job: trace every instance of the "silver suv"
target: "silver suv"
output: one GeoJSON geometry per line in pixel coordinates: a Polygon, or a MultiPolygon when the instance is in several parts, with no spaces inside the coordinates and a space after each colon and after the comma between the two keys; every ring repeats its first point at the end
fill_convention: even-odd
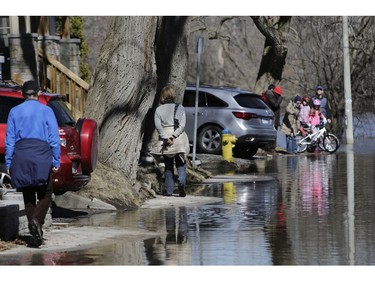
{"type": "MultiPolygon", "coordinates": [[[[228,129],[237,139],[233,152],[235,157],[250,158],[254,156],[259,148],[263,148],[268,145],[273,147],[276,142],[277,132],[274,127],[274,115],[271,109],[261,100],[260,96],[254,93],[236,88],[224,87],[218,87],[201,85],[199,89],[198,117],[197,126],[197,150],[202,153],[213,154],[221,154],[221,134],[224,129],[228,129]]],[[[185,130],[191,144],[193,143],[196,87],[192,85],[188,85],[185,90],[183,104],[186,114],[186,123],[185,130]]]]}

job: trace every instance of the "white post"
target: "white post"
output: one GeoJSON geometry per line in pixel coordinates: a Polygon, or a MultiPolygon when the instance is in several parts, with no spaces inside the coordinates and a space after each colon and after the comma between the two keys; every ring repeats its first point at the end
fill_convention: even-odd
{"type": "Polygon", "coordinates": [[[13,34],[17,34],[21,33],[19,31],[19,21],[18,16],[11,16],[9,17],[10,21],[10,33],[13,34]]]}
{"type": "Polygon", "coordinates": [[[26,33],[31,33],[31,27],[30,16],[24,16],[25,20],[26,29],[26,33]]]}
{"type": "Polygon", "coordinates": [[[346,144],[354,144],[353,132],[353,128],[352,105],[351,85],[350,68],[350,59],[349,50],[348,27],[348,17],[343,15],[343,42],[344,64],[344,82],[345,104],[346,138],[346,144]]]}

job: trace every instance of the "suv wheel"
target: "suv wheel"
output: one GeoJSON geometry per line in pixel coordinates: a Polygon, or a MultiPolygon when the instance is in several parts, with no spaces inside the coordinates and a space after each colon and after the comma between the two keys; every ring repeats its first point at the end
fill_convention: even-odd
{"type": "Polygon", "coordinates": [[[84,118],[80,118],[77,122],[76,127],[80,135],[80,142],[82,162],[82,173],[85,175],[89,175],[95,170],[97,161],[98,149],[98,130],[96,121],[93,119],[84,118]]]}
{"type": "Polygon", "coordinates": [[[222,129],[219,127],[215,125],[209,125],[207,126],[203,127],[198,136],[198,140],[197,141],[200,152],[208,154],[220,154],[222,149],[221,137],[221,133],[222,129]]]}

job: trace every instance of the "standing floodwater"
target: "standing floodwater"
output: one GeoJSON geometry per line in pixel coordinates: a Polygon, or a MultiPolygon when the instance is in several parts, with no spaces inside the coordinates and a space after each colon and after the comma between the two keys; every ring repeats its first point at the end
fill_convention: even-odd
{"type": "Polygon", "coordinates": [[[269,180],[250,182],[225,182],[198,187],[189,187],[200,191],[200,195],[222,197],[224,203],[191,207],[173,207],[166,209],[143,209],[118,213],[100,214],[79,220],[73,224],[107,227],[144,229],[155,233],[155,237],[135,239],[122,238],[109,240],[84,250],[68,251],[61,253],[35,253],[18,257],[0,257],[0,264],[52,264],[66,264],[89,265],[375,265],[375,217],[374,213],[375,191],[375,153],[360,145],[360,150],[341,150],[333,154],[320,153],[293,155],[277,155],[272,158],[262,159],[255,159],[244,173],[250,175],[266,175],[269,180]]]}

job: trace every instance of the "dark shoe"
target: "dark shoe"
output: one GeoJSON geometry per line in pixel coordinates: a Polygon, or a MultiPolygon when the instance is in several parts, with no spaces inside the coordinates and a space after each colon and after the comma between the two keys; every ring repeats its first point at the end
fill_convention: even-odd
{"type": "Polygon", "coordinates": [[[39,247],[43,242],[43,235],[41,227],[39,223],[34,219],[32,219],[29,224],[29,229],[33,239],[32,244],[33,244],[37,247],[39,247]]]}
{"type": "Polygon", "coordinates": [[[36,240],[32,237],[31,236],[27,244],[27,247],[32,248],[39,248],[40,244],[36,242],[36,240]]]}
{"type": "Polygon", "coordinates": [[[185,186],[183,185],[179,185],[179,196],[182,197],[186,197],[186,195],[185,186]]]}

